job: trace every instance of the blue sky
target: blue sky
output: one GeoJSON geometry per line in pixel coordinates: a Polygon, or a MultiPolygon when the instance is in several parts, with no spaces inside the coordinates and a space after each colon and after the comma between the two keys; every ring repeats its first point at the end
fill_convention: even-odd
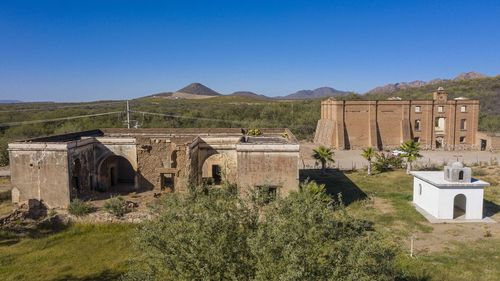
{"type": "Polygon", "coordinates": [[[0,1],[0,99],[75,101],[133,98],[158,92],[176,90],[192,82],[200,82],[219,92],[228,93],[239,90],[249,90],[272,96],[288,94],[298,90],[329,86],[339,89],[364,92],[376,86],[394,82],[454,77],[461,72],[474,70],[489,75],[500,75],[500,2],[496,1],[232,1],[76,1],[0,1]]]}

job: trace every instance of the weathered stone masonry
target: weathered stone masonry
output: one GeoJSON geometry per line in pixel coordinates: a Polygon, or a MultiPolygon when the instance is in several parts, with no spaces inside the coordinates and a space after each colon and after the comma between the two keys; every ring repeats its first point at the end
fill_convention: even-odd
{"type": "Polygon", "coordinates": [[[28,140],[9,144],[13,190],[13,202],[18,203],[33,199],[43,200],[49,207],[66,207],[73,198],[88,197],[99,191],[115,193],[168,189],[174,192],[185,192],[190,185],[196,185],[206,181],[216,184],[225,181],[236,183],[243,194],[255,186],[269,186],[277,189],[279,193],[284,195],[298,188],[298,178],[299,144],[289,129],[263,129],[263,135],[255,137],[243,137],[241,128],[229,128],[227,129],[104,129],[28,140]]]}

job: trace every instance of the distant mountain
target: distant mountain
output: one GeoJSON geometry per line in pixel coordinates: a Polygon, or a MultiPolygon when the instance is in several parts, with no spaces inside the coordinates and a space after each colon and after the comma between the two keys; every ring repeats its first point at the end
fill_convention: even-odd
{"type": "Polygon", "coordinates": [[[276,98],[283,99],[314,99],[339,96],[346,95],[350,94],[352,92],[344,91],[336,90],[336,89],[329,87],[322,87],[312,90],[301,90],[292,94],[282,97],[278,97],[276,98]]]}
{"type": "Polygon", "coordinates": [[[467,73],[462,73],[460,74],[452,80],[463,80],[474,79],[485,78],[489,76],[476,72],[465,72],[467,73]]]}
{"type": "Polygon", "coordinates": [[[366,100],[384,100],[391,97],[399,97],[405,100],[413,99],[411,100],[432,99],[432,93],[436,91],[438,87],[443,87],[448,94],[448,98],[451,99],[462,97],[473,99],[478,99],[480,102],[480,114],[497,116],[499,126],[500,124],[500,76],[481,78],[463,79],[460,74],[456,79],[444,79],[437,82],[429,83],[419,87],[414,87],[400,88],[396,90],[382,91],[370,91],[361,97],[366,100]]]}
{"type": "Polygon", "coordinates": [[[192,83],[187,86],[175,92],[178,93],[184,93],[193,95],[210,96],[220,96],[221,94],[199,83],[192,83]]]}
{"type": "Polygon", "coordinates": [[[237,91],[227,96],[234,96],[251,98],[260,99],[271,99],[271,98],[264,95],[253,93],[255,92],[247,91],[237,91]]]}
{"type": "Polygon", "coordinates": [[[0,104],[7,104],[18,103],[22,103],[22,101],[16,100],[0,100],[0,104]]]}
{"type": "Polygon", "coordinates": [[[410,82],[401,82],[377,87],[367,92],[366,94],[389,94],[394,93],[398,91],[413,88],[419,88],[428,85],[432,85],[452,81],[457,81],[475,79],[485,78],[489,76],[476,72],[464,72],[466,73],[461,73],[453,79],[439,79],[441,78],[431,80],[427,82],[425,81],[417,80],[410,82]]]}

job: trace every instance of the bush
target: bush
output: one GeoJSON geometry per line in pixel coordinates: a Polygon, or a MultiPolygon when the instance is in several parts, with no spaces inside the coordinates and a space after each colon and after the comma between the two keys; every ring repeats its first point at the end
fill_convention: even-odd
{"type": "Polygon", "coordinates": [[[382,152],[378,154],[377,153],[375,162],[373,164],[374,169],[378,172],[380,173],[393,170],[395,169],[399,169],[403,167],[403,161],[401,157],[393,155],[389,153],[384,153],[382,152]]]}
{"type": "Polygon", "coordinates": [[[123,216],[129,211],[125,201],[124,200],[121,196],[117,196],[111,198],[105,202],[104,207],[107,212],[114,215],[118,217],[122,217],[123,216]]]}
{"type": "Polygon", "coordinates": [[[73,215],[78,216],[83,216],[88,214],[94,211],[94,209],[92,205],[87,202],[84,201],[79,199],[75,199],[69,204],[68,208],[68,212],[73,215]]]}
{"type": "Polygon", "coordinates": [[[9,154],[7,149],[8,147],[8,141],[5,139],[0,139],[0,166],[8,166],[9,164],[9,154]]]}
{"type": "Polygon", "coordinates": [[[259,211],[255,205],[225,187],[218,189],[192,188],[190,194],[169,194],[164,198],[161,216],[156,220],[141,225],[132,241],[141,254],[134,257],[133,266],[125,276],[125,280],[394,280],[397,275],[395,244],[374,232],[371,223],[350,217],[343,206],[334,202],[325,192],[324,186],[311,182],[302,185],[300,192],[291,193],[287,198],[279,198],[259,211]]]}

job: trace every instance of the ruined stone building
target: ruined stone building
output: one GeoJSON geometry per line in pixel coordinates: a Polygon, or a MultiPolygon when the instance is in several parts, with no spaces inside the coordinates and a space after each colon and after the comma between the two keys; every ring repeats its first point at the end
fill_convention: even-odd
{"type": "Polygon", "coordinates": [[[399,146],[403,142],[411,139],[420,143],[423,149],[441,149],[448,150],[477,149],[487,144],[478,139],[479,101],[464,98],[448,99],[448,95],[441,86],[433,95],[433,100],[403,100],[396,98],[385,100],[363,101],[344,101],[331,98],[321,102],[321,118],[317,124],[314,142],[338,149],[359,149],[369,147],[375,147],[381,149],[394,148],[399,146]]]}
{"type": "Polygon", "coordinates": [[[42,200],[49,207],[66,207],[72,199],[100,192],[114,192],[118,193],[168,189],[174,192],[186,192],[189,186],[201,184],[205,181],[216,185],[224,181],[237,184],[241,194],[245,193],[251,188],[265,186],[267,190],[283,195],[298,189],[298,178],[299,144],[289,129],[262,129],[262,136],[244,136],[240,127],[227,129],[105,129],[81,132],[27,140],[9,144],[10,162],[13,202],[18,203],[33,199],[42,200]]]}

